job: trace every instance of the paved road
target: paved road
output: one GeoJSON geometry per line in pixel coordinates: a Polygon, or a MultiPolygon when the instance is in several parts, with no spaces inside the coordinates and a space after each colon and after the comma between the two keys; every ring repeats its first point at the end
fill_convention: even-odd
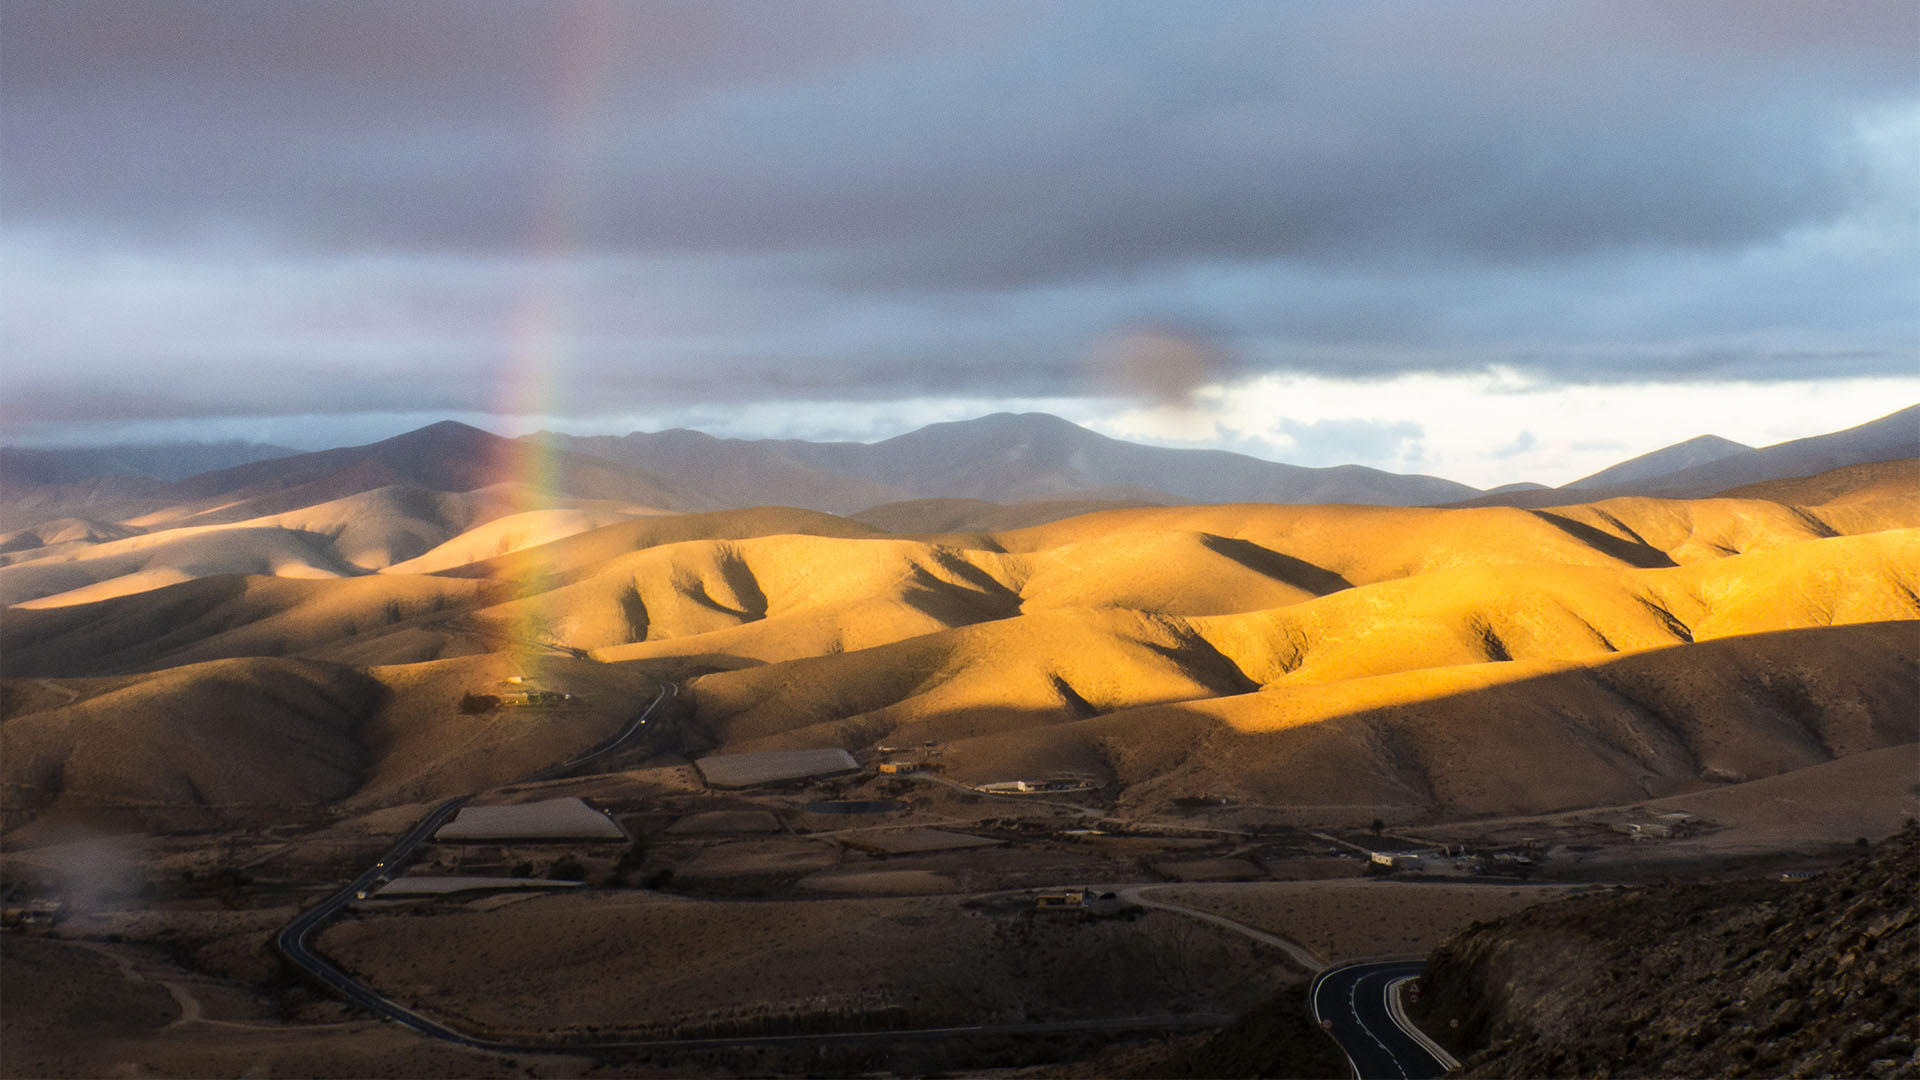
{"type": "Polygon", "coordinates": [[[645,729],[660,705],[678,695],[677,684],[667,683],[653,701],[643,710],[620,732],[601,744],[567,761],[520,779],[517,783],[535,783],[559,778],[616,750],[645,729]]]}
{"type": "Polygon", "coordinates": [[[1454,1063],[1436,1046],[1413,1030],[1390,1001],[1394,985],[1419,976],[1425,963],[1417,961],[1345,964],[1322,972],[1313,982],[1308,993],[1315,1020],[1330,1024],[1330,1033],[1341,1046],[1359,1080],[1430,1080],[1444,1075],[1454,1063]]]}
{"type": "MultiPolygon", "coordinates": [[[[274,946],[285,958],[354,1003],[421,1032],[464,1045],[482,1048],[500,1048],[497,1044],[471,1038],[387,998],[352,978],[309,947],[310,938],[353,900],[364,898],[384,880],[399,872],[417,849],[473,797],[467,794],[439,803],[370,868],[299,916],[275,936],[274,946]]],[[[620,732],[573,759],[529,775],[516,782],[527,783],[555,779],[618,749],[644,729],[663,703],[678,695],[677,685],[666,683],[656,697],[620,732]]]]}
{"type": "MultiPolygon", "coordinates": [[[[466,1047],[493,1052],[547,1052],[680,1050],[940,1039],[984,1035],[1022,1035],[1118,1030],[1171,1030],[1219,1028],[1235,1018],[1216,1014],[1161,1015],[1080,1020],[810,1034],[615,1041],[557,1044],[527,1044],[485,1039],[451,1028],[364,985],[312,950],[308,940],[349,903],[371,892],[382,879],[397,873],[421,846],[473,797],[467,794],[438,804],[377,862],[339,890],[305,912],[277,934],[273,944],[282,955],[353,1003],[423,1034],[466,1047]]],[[[677,687],[667,683],[656,698],[618,734],[578,757],[514,781],[525,784],[558,778],[609,753],[643,731],[662,703],[677,695],[677,687]]]]}
{"type": "MultiPolygon", "coordinates": [[[[305,912],[275,935],[274,946],[285,958],[350,1001],[419,1032],[458,1045],[495,1052],[544,1052],[634,1050],[668,1050],[935,1039],[994,1034],[1013,1035],[1109,1030],[1171,1030],[1220,1027],[1234,1018],[1200,1014],[795,1035],[618,1041],[556,1045],[521,1044],[481,1038],[453,1029],[360,983],[310,948],[310,937],[355,899],[362,899],[403,868],[419,847],[473,798],[467,794],[439,803],[370,868],[305,912]]],[[[1414,1080],[1443,1076],[1450,1064],[1420,1037],[1403,1030],[1389,999],[1392,985],[1420,974],[1422,964],[1414,963],[1352,964],[1322,971],[1309,989],[1315,1019],[1332,1019],[1331,1033],[1347,1054],[1357,1077],[1414,1080]]],[[[622,731],[581,755],[514,781],[532,783],[560,778],[618,749],[647,728],[660,706],[679,693],[671,682],[622,731]]],[[[1208,913],[1143,897],[1140,888],[1122,886],[1128,900],[1204,919],[1278,947],[1313,970],[1324,964],[1296,943],[1208,913]]]]}

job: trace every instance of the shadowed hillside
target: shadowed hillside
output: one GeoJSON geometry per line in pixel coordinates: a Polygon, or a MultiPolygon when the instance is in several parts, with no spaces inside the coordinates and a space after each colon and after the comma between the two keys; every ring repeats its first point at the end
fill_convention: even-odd
{"type": "Polygon", "coordinates": [[[846,675],[851,657],[709,675],[694,686],[702,720],[720,743],[754,748],[935,740],[950,744],[951,769],[962,779],[983,783],[1027,770],[1090,771],[1113,779],[1126,801],[1155,806],[1194,791],[1232,792],[1249,801],[1293,807],[1391,806],[1413,816],[1515,813],[1629,801],[1673,789],[1673,782],[1744,780],[1826,761],[1833,756],[1920,740],[1920,722],[1909,705],[1920,697],[1920,639],[1910,622],[1744,636],[1572,665],[1484,663],[1248,693],[1233,666],[1169,646],[1174,635],[1139,624],[1048,651],[972,641],[963,656],[913,656],[914,641],[870,651],[899,662],[863,679],[846,675]],[[960,673],[919,680],[916,670],[960,673]]]}
{"type": "Polygon", "coordinates": [[[141,829],[188,829],[284,820],[288,810],[320,811],[336,806],[368,808],[444,797],[498,784],[589,747],[618,729],[656,686],[646,675],[557,657],[523,659],[501,654],[368,669],[306,661],[250,659],[183,665],[152,676],[69,680],[47,685],[7,681],[0,737],[0,780],[11,838],[29,838],[37,828],[72,824],[141,829]],[[535,722],[508,714],[466,716],[457,707],[463,693],[503,686],[509,675],[578,697],[576,705],[543,712],[535,722]]]}
{"type": "Polygon", "coordinates": [[[228,812],[288,805],[324,805],[353,793],[362,776],[359,728],[383,695],[380,684],[361,672],[310,663],[263,660],[235,660],[177,669],[158,677],[65,688],[81,696],[69,703],[7,716],[0,737],[4,742],[3,780],[10,827],[54,809],[87,822],[163,822],[174,828],[204,827],[223,821],[228,812]]]}
{"type": "Polygon", "coordinates": [[[1764,881],[1641,889],[1545,904],[1466,931],[1430,956],[1416,1015],[1428,1029],[1448,1033],[1470,1076],[1910,1076],[1919,1034],[1920,992],[1911,974],[1920,963],[1920,918],[1912,902],[1920,883],[1920,829],[1910,820],[1905,830],[1856,861],[1801,884],[1764,881]]]}

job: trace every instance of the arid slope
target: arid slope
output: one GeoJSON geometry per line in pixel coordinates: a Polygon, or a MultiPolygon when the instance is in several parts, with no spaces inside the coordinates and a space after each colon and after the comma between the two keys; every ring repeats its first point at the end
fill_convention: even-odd
{"type": "MultiPolygon", "coordinates": [[[[450,492],[389,485],[257,517],[175,528],[166,509],[132,520],[67,519],[11,536],[0,591],[20,598],[0,625],[0,663],[9,677],[70,678],[156,672],[146,692],[191,695],[192,683],[331,665],[441,715],[465,690],[505,678],[511,657],[591,655],[568,663],[621,685],[668,671],[689,679],[695,745],[741,749],[940,741],[952,777],[978,781],[1070,771],[1095,775],[1121,803],[1151,807],[1200,789],[1288,808],[1386,807],[1407,818],[1518,812],[1654,796],[1778,773],[1919,737],[1920,505],[1912,464],[1880,463],[1700,501],[1620,498],[1548,511],[1268,505],[1118,507],[1002,531],[886,532],[875,524],[987,522],[978,507],[922,507],[865,521],[782,507],[678,515],[585,496],[531,510],[511,487],[450,492]]],[[[454,746],[474,729],[439,718],[417,727],[448,746],[398,753],[416,727],[380,728],[378,710],[357,712],[359,774],[332,799],[408,798],[455,783],[454,746]]],[[[115,729],[36,719],[86,742],[115,729]]],[[[82,750],[36,735],[44,759],[82,750]]]]}
{"type": "Polygon", "coordinates": [[[368,668],[314,662],[264,659],[226,660],[171,668],[157,675],[50,682],[7,681],[0,725],[0,780],[11,838],[69,822],[164,831],[285,820],[285,811],[384,806],[439,798],[497,785],[563,759],[614,733],[653,697],[657,682],[641,673],[574,660],[498,653],[430,663],[368,668]],[[568,705],[465,715],[458,706],[464,693],[501,692],[511,676],[529,685],[576,695],[568,705]]]}

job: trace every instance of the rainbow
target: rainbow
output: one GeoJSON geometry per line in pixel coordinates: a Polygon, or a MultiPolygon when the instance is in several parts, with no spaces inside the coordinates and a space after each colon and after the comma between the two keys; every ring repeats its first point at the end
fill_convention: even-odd
{"type": "MultiPolygon", "coordinates": [[[[522,283],[504,324],[509,343],[507,368],[490,411],[499,416],[554,415],[567,382],[577,318],[566,278],[566,259],[581,249],[595,163],[606,131],[609,73],[620,35],[621,5],[615,0],[586,0],[549,9],[556,13],[557,82],[537,148],[542,158],[541,178],[526,248],[521,258],[522,283]]],[[[536,443],[521,443],[513,467],[523,494],[517,510],[553,508],[562,493],[556,453],[536,443]]],[[[513,629],[516,653],[554,655],[533,642],[550,639],[551,618],[529,609],[513,629]]],[[[533,570],[522,569],[514,585],[529,585],[533,570]]]]}

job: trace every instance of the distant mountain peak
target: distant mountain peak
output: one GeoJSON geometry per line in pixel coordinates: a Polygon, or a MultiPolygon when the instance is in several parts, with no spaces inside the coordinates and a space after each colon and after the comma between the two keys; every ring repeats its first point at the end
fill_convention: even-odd
{"type": "Polygon", "coordinates": [[[1054,433],[1067,432],[1080,432],[1094,434],[1087,429],[1056,415],[1040,412],[997,412],[974,418],[933,423],[906,434],[913,435],[933,431],[1000,431],[1013,430],[1054,433]]]}
{"type": "Polygon", "coordinates": [[[1566,484],[1565,488],[1587,488],[1632,483],[1711,463],[1749,452],[1755,448],[1710,433],[1637,456],[1566,484]]]}
{"type": "Polygon", "coordinates": [[[440,449],[455,446],[493,446],[512,442],[482,429],[455,420],[443,420],[367,445],[368,450],[382,449],[423,448],[440,449]]]}

